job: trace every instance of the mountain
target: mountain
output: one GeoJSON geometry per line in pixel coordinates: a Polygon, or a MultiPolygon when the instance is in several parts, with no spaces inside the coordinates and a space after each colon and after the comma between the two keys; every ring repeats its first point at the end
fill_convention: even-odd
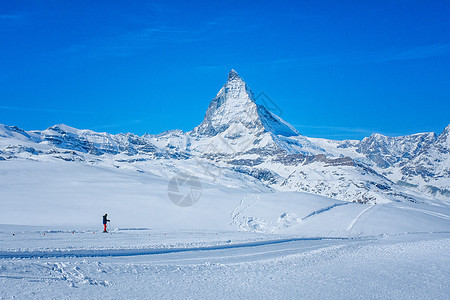
{"type": "Polygon", "coordinates": [[[202,123],[194,129],[192,133],[198,135],[215,136],[228,130],[234,127],[240,131],[244,131],[258,135],[265,133],[271,133],[275,135],[291,136],[295,136],[299,135],[296,129],[276,115],[268,111],[264,106],[256,104],[253,93],[247,85],[234,70],[231,70],[226,83],[210,103],[202,123]]]}
{"type": "Polygon", "coordinates": [[[389,137],[376,133],[363,139],[358,145],[356,151],[363,154],[375,163],[382,168],[387,168],[396,164],[407,161],[429,147],[437,138],[435,133],[420,133],[407,136],[393,137],[389,137]]]}
{"type": "Polygon", "coordinates": [[[43,131],[26,131],[14,126],[0,125],[0,160],[31,160],[41,162],[56,160],[108,166],[117,170],[135,170],[141,173],[150,173],[166,179],[180,173],[191,173],[204,181],[216,184],[260,190],[304,191],[346,201],[378,203],[392,201],[411,201],[415,202],[450,198],[450,150],[449,126],[438,136],[434,133],[422,133],[398,137],[388,137],[377,133],[360,141],[353,140],[339,141],[304,137],[293,126],[256,102],[252,91],[236,71],[231,70],[226,82],[210,103],[202,123],[189,132],[174,130],[155,135],[138,136],[130,133],[113,135],[86,130],[81,130],[62,124],[53,126],[43,131]]]}
{"type": "Polygon", "coordinates": [[[413,157],[401,166],[402,180],[416,187],[420,187],[421,191],[430,193],[433,195],[450,197],[450,124],[444,130],[437,138],[437,139],[422,151],[413,157]]]}
{"type": "MultiPolygon", "coordinates": [[[[257,104],[254,98],[254,94],[236,71],[231,70],[228,76],[228,80],[220,90],[214,99],[210,103],[205,115],[203,122],[192,130],[188,135],[195,140],[202,140],[198,143],[194,143],[193,148],[194,152],[210,155],[221,154],[227,154],[229,155],[247,153],[276,152],[288,146],[284,137],[294,137],[301,138],[296,129],[278,116],[268,110],[262,105],[257,104]]],[[[302,143],[295,142],[294,140],[290,141],[291,147],[296,144],[300,147],[304,147],[308,142],[305,138],[302,143]]]]}

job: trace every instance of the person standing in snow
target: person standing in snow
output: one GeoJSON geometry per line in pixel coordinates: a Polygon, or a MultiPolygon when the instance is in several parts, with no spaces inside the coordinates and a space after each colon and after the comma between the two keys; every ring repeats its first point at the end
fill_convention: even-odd
{"type": "Polygon", "coordinates": [[[107,219],[107,216],[106,212],[104,216],[103,214],[103,219],[104,231],[102,232],[107,232],[107,222],[109,222],[111,221],[107,219]]]}

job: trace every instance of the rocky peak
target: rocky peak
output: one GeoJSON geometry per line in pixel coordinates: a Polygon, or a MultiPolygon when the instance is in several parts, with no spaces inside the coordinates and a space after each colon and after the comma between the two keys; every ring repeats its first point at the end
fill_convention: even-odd
{"type": "Polygon", "coordinates": [[[192,133],[201,135],[212,136],[225,132],[230,128],[236,127],[236,130],[257,135],[263,132],[270,132],[279,135],[285,135],[287,136],[298,135],[298,132],[290,125],[274,114],[268,111],[264,106],[255,104],[253,93],[245,82],[238,74],[235,70],[231,70],[228,75],[228,79],[216,96],[210,103],[202,123],[194,129],[192,133]]]}
{"type": "Polygon", "coordinates": [[[435,143],[436,148],[441,152],[449,153],[450,151],[450,125],[448,125],[438,137],[435,143]]]}
{"type": "Polygon", "coordinates": [[[240,79],[240,78],[237,72],[233,69],[232,68],[228,75],[228,81],[230,81],[240,79]]]}
{"type": "Polygon", "coordinates": [[[404,136],[394,137],[390,137],[375,133],[368,137],[364,138],[358,145],[356,151],[366,155],[371,160],[375,162],[379,167],[386,168],[404,160],[409,159],[428,148],[436,139],[436,133],[421,133],[404,136]]]}

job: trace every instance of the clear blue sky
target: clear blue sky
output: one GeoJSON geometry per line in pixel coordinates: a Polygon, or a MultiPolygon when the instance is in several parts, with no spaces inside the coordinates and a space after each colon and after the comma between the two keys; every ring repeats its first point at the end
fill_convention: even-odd
{"type": "Polygon", "coordinates": [[[190,130],[201,122],[210,101],[224,83],[230,68],[236,69],[256,94],[264,90],[282,111],[281,116],[305,135],[338,139],[352,138],[359,139],[374,132],[390,135],[400,135],[429,131],[440,133],[450,120],[450,1],[358,1],[291,1],[287,2],[249,1],[155,1],[2,1],[0,8],[0,123],[17,126],[26,129],[43,129],[61,122],[78,128],[109,132],[158,133],[171,129],[190,130]]]}

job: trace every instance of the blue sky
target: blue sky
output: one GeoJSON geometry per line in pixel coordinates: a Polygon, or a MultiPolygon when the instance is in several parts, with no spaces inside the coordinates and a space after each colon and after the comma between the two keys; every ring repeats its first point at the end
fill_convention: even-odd
{"type": "Polygon", "coordinates": [[[171,129],[190,130],[201,122],[209,102],[225,82],[229,71],[232,67],[243,77],[256,94],[264,92],[272,99],[282,117],[307,136],[341,139],[360,139],[374,132],[390,135],[400,135],[430,131],[440,133],[450,122],[450,1],[294,1],[285,3],[264,1],[159,1],[1,1],[0,14],[0,123],[17,126],[27,130],[42,129],[61,122],[78,128],[109,132],[158,133],[171,129]]]}

